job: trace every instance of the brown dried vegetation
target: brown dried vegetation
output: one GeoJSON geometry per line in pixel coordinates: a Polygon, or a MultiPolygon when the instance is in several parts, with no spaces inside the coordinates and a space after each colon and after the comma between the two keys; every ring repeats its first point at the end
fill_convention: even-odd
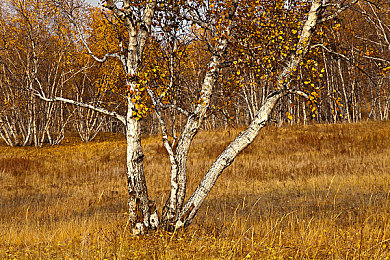
{"type": "MultiPolygon", "coordinates": [[[[0,145],[0,258],[35,259],[62,259],[66,258],[87,259],[219,259],[231,258],[274,259],[386,259],[390,254],[390,123],[371,123],[301,126],[283,128],[267,127],[253,144],[239,156],[233,164],[221,177],[190,228],[174,234],[159,231],[140,237],[130,237],[126,221],[127,194],[125,182],[125,144],[120,136],[101,136],[98,141],[86,144],[75,141],[71,138],[63,145],[57,147],[31,148],[11,148],[0,145]]],[[[232,131],[199,133],[191,152],[189,162],[189,192],[193,191],[211,163],[233,137],[232,131]]],[[[145,139],[145,163],[149,192],[160,208],[169,193],[169,164],[157,136],[145,139]]]]}

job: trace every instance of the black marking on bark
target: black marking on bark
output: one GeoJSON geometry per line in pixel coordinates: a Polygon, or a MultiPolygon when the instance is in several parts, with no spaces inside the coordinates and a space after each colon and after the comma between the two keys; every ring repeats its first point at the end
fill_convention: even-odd
{"type": "Polygon", "coordinates": [[[276,90],[272,92],[267,96],[267,100],[268,99],[274,96],[279,94],[281,92],[276,90]]]}
{"type": "Polygon", "coordinates": [[[152,215],[154,212],[156,212],[156,205],[154,201],[150,200],[149,201],[148,203],[149,211],[152,215]]]}
{"type": "Polygon", "coordinates": [[[195,207],[193,203],[192,203],[188,210],[180,217],[180,221],[184,223],[185,221],[188,217],[192,211],[195,207]]]}
{"type": "Polygon", "coordinates": [[[134,200],[136,197],[136,192],[135,191],[131,191],[129,194],[129,198],[130,200],[134,200]]]}
{"type": "Polygon", "coordinates": [[[136,158],[134,158],[134,161],[138,164],[142,162],[143,162],[144,154],[142,152],[138,152],[136,156],[136,158]]]}
{"type": "Polygon", "coordinates": [[[135,212],[136,216],[135,221],[137,223],[142,223],[144,219],[144,215],[143,214],[141,202],[139,198],[136,198],[136,205],[135,212]]]}

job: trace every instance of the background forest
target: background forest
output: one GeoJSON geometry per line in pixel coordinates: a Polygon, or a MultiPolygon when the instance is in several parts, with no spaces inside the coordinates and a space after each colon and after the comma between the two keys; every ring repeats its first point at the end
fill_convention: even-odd
{"type": "MultiPolygon", "coordinates": [[[[126,92],[126,84],[120,62],[106,54],[120,51],[120,43],[124,36],[122,25],[103,8],[89,6],[81,2],[73,2],[64,7],[50,1],[36,0],[29,2],[9,0],[2,2],[0,8],[1,38],[0,45],[0,136],[9,146],[27,145],[60,144],[67,131],[76,131],[85,142],[91,141],[99,131],[110,132],[123,132],[123,127],[114,119],[86,109],[67,104],[41,101],[30,89],[41,89],[50,97],[61,96],[119,111],[125,109],[123,98],[126,92]],[[107,61],[101,64],[91,57],[91,52],[98,57],[104,57],[107,61]]],[[[300,65],[297,77],[289,83],[292,87],[303,88],[311,95],[310,99],[293,96],[283,97],[272,117],[272,121],[278,125],[291,124],[354,122],[365,120],[388,120],[390,107],[389,14],[389,4],[385,1],[358,2],[335,19],[325,23],[317,30],[309,53],[300,65]]],[[[294,48],[307,6],[283,1],[263,1],[261,17],[255,17],[246,10],[240,10],[238,25],[233,32],[235,40],[229,46],[229,56],[220,72],[219,91],[213,95],[211,109],[203,123],[203,129],[214,129],[236,127],[248,124],[273,87],[279,71],[294,48]]],[[[139,76],[142,83],[155,87],[158,94],[164,94],[163,103],[189,110],[196,106],[201,84],[200,78],[206,73],[212,38],[205,30],[181,19],[165,4],[159,14],[168,16],[157,23],[145,50],[143,66],[139,76]]],[[[140,115],[145,135],[160,133],[159,121],[152,111],[153,106],[147,94],[143,94],[140,106],[145,106],[140,115]]],[[[169,122],[168,130],[173,137],[184,122],[182,114],[166,106],[162,114],[169,122]]]]}

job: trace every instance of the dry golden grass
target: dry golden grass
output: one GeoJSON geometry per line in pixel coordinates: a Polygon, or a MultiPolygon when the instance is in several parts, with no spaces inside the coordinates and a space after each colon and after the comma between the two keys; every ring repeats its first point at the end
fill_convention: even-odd
{"type": "MultiPolygon", "coordinates": [[[[99,141],[87,144],[76,142],[70,137],[64,145],[39,149],[0,147],[0,259],[35,259],[212,259],[387,259],[390,254],[390,123],[379,123],[372,122],[346,125],[316,125],[304,127],[267,128],[221,177],[190,228],[174,235],[160,231],[140,237],[129,237],[126,224],[125,143],[120,136],[101,136],[99,141]]],[[[193,191],[208,167],[234,136],[226,132],[202,133],[195,140],[188,163],[189,175],[189,192],[193,191]]],[[[169,165],[159,138],[152,137],[145,140],[145,167],[150,195],[161,206],[169,193],[169,165]]]]}

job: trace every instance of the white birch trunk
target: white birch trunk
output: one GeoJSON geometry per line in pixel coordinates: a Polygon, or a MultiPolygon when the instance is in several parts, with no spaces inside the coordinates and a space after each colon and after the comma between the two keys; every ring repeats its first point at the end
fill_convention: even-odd
{"type": "Polygon", "coordinates": [[[127,99],[126,132],[127,148],[127,177],[129,196],[129,220],[132,226],[132,232],[134,236],[146,232],[151,228],[156,228],[159,223],[155,203],[149,200],[148,196],[143,164],[143,153],[141,143],[141,123],[134,117],[133,112],[136,112],[135,105],[132,101],[132,96],[140,94],[137,88],[138,83],[137,80],[138,66],[142,61],[142,57],[146,42],[150,34],[152,19],[157,5],[157,1],[153,0],[146,4],[142,19],[138,21],[132,12],[130,0],[123,0],[123,9],[119,9],[113,0],[106,0],[107,6],[124,24],[128,30],[129,38],[127,52],[127,57],[120,53],[119,57],[122,62],[127,77],[126,82],[130,89],[127,99]]]}
{"type": "Polygon", "coordinates": [[[154,202],[149,200],[144,172],[143,161],[143,153],[141,143],[141,124],[134,115],[137,111],[132,100],[134,96],[141,94],[138,89],[137,75],[142,59],[144,49],[151,30],[152,19],[154,15],[157,3],[156,0],[149,1],[145,6],[143,12],[142,17],[138,17],[133,13],[130,0],[123,0],[123,9],[118,8],[115,0],[106,0],[106,7],[113,12],[116,17],[122,21],[127,30],[129,37],[127,50],[123,49],[124,43],[121,44],[121,53],[111,54],[106,54],[103,58],[99,58],[93,54],[75,20],[76,18],[70,15],[70,19],[74,24],[79,33],[80,40],[90,55],[98,62],[105,62],[108,57],[113,57],[118,58],[121,62],[126,75],[126,82],[129,89],[127,96],[127,110],[126,115],[121,115],[114,111],[110,111],[104,108],[74,100],[50,95],[47,97],[42,88],[36,89],[31,88],[31,90],[36,96],[45,101],[52,102],[62,102],[93,110],[118,119],[124,124],[126,129],[127,151],[127,183],[129,195],[129,221],[134,235],[142,234],[150,229],[158,227],[158,216],[154,202]]]}

